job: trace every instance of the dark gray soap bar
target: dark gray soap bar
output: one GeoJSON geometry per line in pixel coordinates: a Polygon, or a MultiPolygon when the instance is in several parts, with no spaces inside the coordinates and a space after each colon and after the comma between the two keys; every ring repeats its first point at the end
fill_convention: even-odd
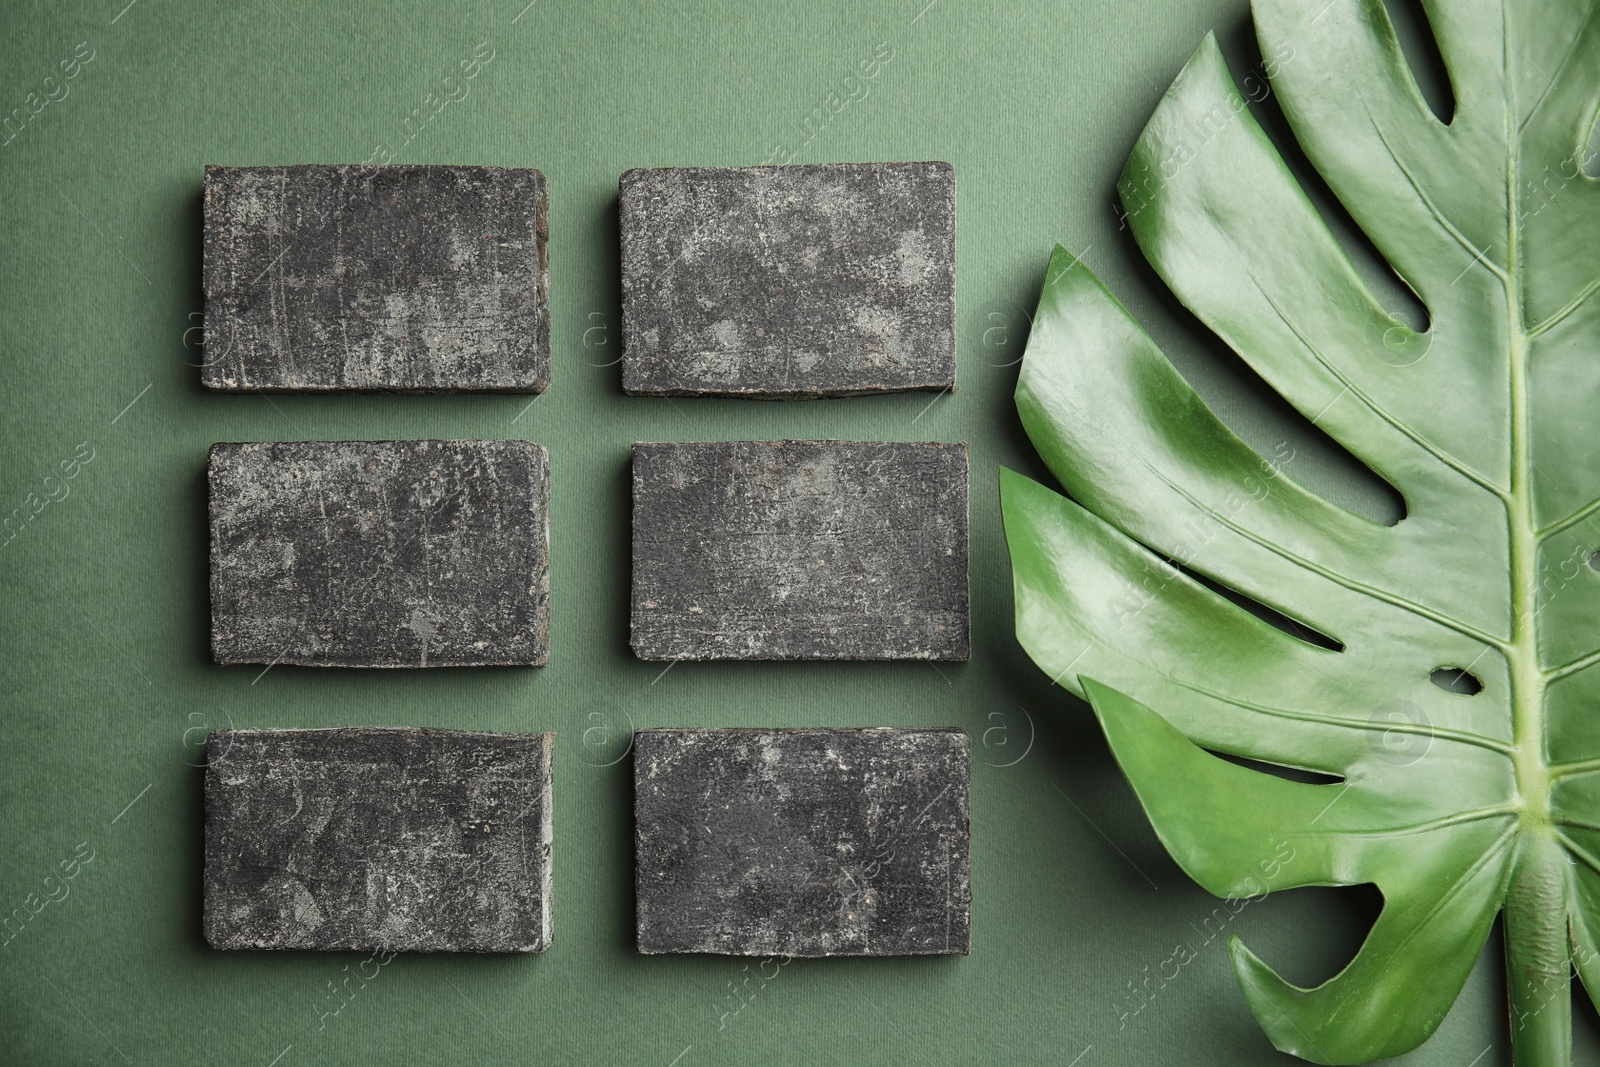
{"type": "Polygon", "coordinates": [[[639,951],[806,956],[967,953],[969,948],[969,817],[970,739],[963,730],[885,729],[706,730],[650,729],[635,734],[637,936],[639,951]]]}
{"type": "Polygon", "coordinates": [[[550,376],[547,264],[547,199],[545,179],[538,170],[485,167],[314,165],[240,168],[206,167],[204,201],[204,385],[225,391],[544,391],[550,376]]]}
{"type": "Polygon", "coordinates": [[[548,657],[548,463],[545,448],[525,441],[427,441],[228,443],[213,445],[209,464],[211,555],[212,652],[218,662],[360,667],[422,667],[544,664],[548,657]]]}
{"type": "Polygon", "coordinates": [[[967,452],[965,444],[780,441],[776,442],[643,443],[633,446],[632,648],[646,660],[708,659],[965,660],[969,655],[967,452]]]}
{"type": "Polygon", "coordinates": [[[624,389],[635,394],[808,398],[909,390],[954,389],[956,375],[955,318],[955,176],[949,163],[899,163],[630,170],[620,180],[624,389]]]}
{"type": "Polygon", "coordinates": [[[513,735],[410,728],[341,728],[302,730],[217,730],[208,739],[205,803],[204,931],[213,948],[389,951],[538,952],[551,943],[551,734],[513,735]]]}

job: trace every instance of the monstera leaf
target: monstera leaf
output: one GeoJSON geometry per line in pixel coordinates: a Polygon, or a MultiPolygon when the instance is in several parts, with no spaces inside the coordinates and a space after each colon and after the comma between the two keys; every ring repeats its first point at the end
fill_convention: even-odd
{"type": "Polygon", "coordinates": [[[1404,518],[1385,526],[1337,507],[1294,483],[1278,455],[1253,451],[1217,419],[1096,276],[1059,248],[1050,264],[1016,395],[1025,429],[1069,497],[1005,471],[1002,492],[1020,642],[1052,679],[1089,700],[1160,839],[1188,873],[1213,894],[1236,898],[1299,886],[1376,884],[1385,905],[1356,957],[1316,989],[1295,988],[1235,940],[1232,959],[1251,1009],[1278,1048],[1321,1063],[1356,1063],[1407,1052],[1429,1037],[1453,1004],[1498,914],[1504,911],[1513,1046],[1519,1065],[1570,1062],[1572,967],[1594,996],[1600,983],[1600,449],[1600,196],[1590,144],[1600,98],[1600,5],[1574,0],[1423,0],[1456,102],[1447,122],[1425,103],[1380,0],[1256,0],[1254,22],[1275,91],[1303,154],[1429,315],[1421,330],[1388,313],[1253,117],[1212,40],[1204,41],[1160,103],[1123,174],[1120,197],[1141,252],[1180,300],[1288,401],[1394,487],[1405,501],[1404,518]],[[1326,776],[1271,773],[1262,763],[1326,776]]]}

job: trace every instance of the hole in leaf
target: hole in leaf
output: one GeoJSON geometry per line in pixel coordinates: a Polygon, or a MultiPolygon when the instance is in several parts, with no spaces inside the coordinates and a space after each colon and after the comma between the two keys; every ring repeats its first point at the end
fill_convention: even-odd
{"type": "MultiPolygon", "coordinates": [[[[1231,70],[1247,72],[1236,80],[1254,116],[1264,129],[1333,236],[1381,307],[1409,330],[1423,335],[1431,328],[1431,314],[1409,284],[1399,276],[1345,210],[1304,155],[1280,107],[1276,93],[1265,95],[1250,90],[1253,78],[1265,82],[1264,62],[1252,34],[1249,42],[1239,42],[1228,56],[1231,70]]],[[[1416,349],[1426,345],[1425,338],[1402,347],[1387,346],[1378,354],[1388,361],[1405,366],[1419,357],[1416,349]]],[[[1431,46],[1432,39],[1419,10],[1415,16],[1431,46]]],[[[1293,63],[1292,59],[1278,59],[1279,64],[1293,63]]],[[[1415,5],[1418,0],[1397,0],[1415,5]]],[[[1448,94],[1448,79],[1442,80],[1448,94]]]]}
{"type": "MultiPolygon", "coordinates": [[[[1163,329],[1149,317],[1144,320],[1179,372],[1226,425],[1277,470],[1279,476],[1342,509],[1376,523],[1395,527],[1408,513],[1404,498],[1390,483],[1285,400],[1249,366],[1167,294],[1159,294],[1177,325],[1176,330],[1163,329]]],[[[1137,265],[1157,287],[1162,284],[1142,261],[1137,265]]]]}
{"type": "MultiPolygon", "coordinates": [[[[1359,951],[1382,912],[1385,900],[1377,886],[1366,883],[1353,886],[1308,886],[1289,892],[1275,892],[1241,910],[1227,932],[1236,933],[1289,982],[1304,988],[1316,987],[1345,968],[1359,951]],[[1318,932],[1315,938],[1305,936],[1310,929],[1318,932]]],[[[1281,865],[1286,875],[1293,875],[1297,859],[1291,858],[1281,865]]],[[[1204,933],[1210,933],[1215,922],[1204,924],[1204,933]]]]}
{"type": "Polygon", "coordinates": [[[1433,684],[1446,691],[1462,695],[1474,695],[1482,691],[1483,685],[1476,676],[1462,668],[1450,667],[1441,667],[1430,673],[1430,680],[1433,684]]]}
{"type": "Polygon", "coordinates": [[[1293,782],[1312,785],[1339,784],[1346,780],[1343,776],[1315,770],[1281,765],[1207,749],[1211,754],[1232,764],[1293,782]]]}
{"type": "Polygon", "coordinates": [[[1209,589],[1268,624],[1289,635],[1308,644],[1332,651],[1344,652],[1344,645],[1335,639],[1264,604],[1242,593],[1221,584],[1204,575],[1174,563],[1173,565],[1209,589]]]}
{"type": "Polygon", "coordinates": [[[1600,571],[1600,549],[1588,555],[1587,562],[1588,566],[1593,570],[1600,571]]]}
{"type": "Polygon", "coordinates": [[[1438,119],[1447,125],[1452,121],[1456,104],[1447,68],[1420,0],[1384,0],[1399,44],[1423,99],[1438,119]]]}
{"type": "MultiPolygon", "coordinates": [[[[1175,299],[1141,256],[1132,265],[1150,284],[1149,292],[1171,313],[1165,322],[1131,307],[1171,359],[1175,367],[1226,424],[1261,455],[1279,467],[1282,476],[1339,507],[1374,522],[1392,526],[1405,517],[1407,505],[1398,490],[1312,420],[1311,414],[1301,414],[1175,299]]],[[[1413,332],[1427,332],[1431,319],[1425,306],[1356,225],[1302,153],[1273,93],[1258,100],[1248,95],[1250,111],[1278,149],[1284,161],[1379,304],[1413,332]]],[[[1231,70],[1260,78],[1263,61],[1247,18],[1234,30],[1220,37],[1231,70]]],[[[1407,363],[1415,359],[1411,353],[1397,350],[1392,356],[1407,363]]]]}
{"type": "MultiPolygon", "coordinates": [[[[1456,103],[1448,71],[1421,0],[1384,0],[1391,26],[1418,90],[1429,109],[1445,125],[1452,123],[1456,103]]],[[[1400,278],[1352,222],[1350,234],[1335,226],[1335,234],[1355,262],[1364,280],[1387,310],[1413,331],[1425,334],[1431,326],[1431,315],[1408,284],[1400,278]],[[1369,251],[1380,270],[1365,258],[1369,251]]],[[[1419,346],[1425,351],[1427,340],[1421,340],[1397,349],[1386,349],[1385,356],[1401,366],[1420,358],[1419,346]]],[[[1327,210],[1322,214],[1334,224],[1327,210]]],[[[1343,222],[1342,208],[1337,219],[1343,222]]]]}
{"type": "MultiPolygon", "coordinates": [[[[1409,284],[1397,274],[1324,183],[1320,175],[1299,152],[1298,144],[1285,128],[1283,135],[1274,134],[1274,140],[1301,184],[1378,303],[1409,330],[1426,334],[1431,327],[1431,314],[1409,284]]],[[[1447,70],[1420,0],[1385,0],[1391,25],[1414,80],[1429,109],[1446,125],[1453,117],[1455,102],[1447,70]]],[[[1427,345],[1425,339],[1397,349],[1387,346],[1380,356],[1404,366],[1419,357],[1414,348],[1427,345]]]]}

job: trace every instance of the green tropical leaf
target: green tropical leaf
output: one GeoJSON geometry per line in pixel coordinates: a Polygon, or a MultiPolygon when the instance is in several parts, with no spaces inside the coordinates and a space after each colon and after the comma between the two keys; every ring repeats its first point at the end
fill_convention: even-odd
{"type": "Polygon", "coordinates": [[[1007,470],[1001,496],[1013,566],[1017,637],[1047,674],[1089,701],[1164,846],[1207,891],[1234,898],[1300,886],[1376,884],[1385,906],[1358,953],[1343,971],[1314,989],[1294,988],[1236,940],[1232,960],[1249,1004],[1276,1047],[1320,1063],[1359,1063],[1412,1050],[1435,1030],[1459,994],[1497,915],[1504,910],[1513,1046],[1519,1065],[1570,1063],[1572,967],[1593,996],[1600,990],[1600,435],[1593,428],[1600,388],[1600,192],[1590,143],[1600,103],[1600,5],[1590,0],[1424,0],[1453,92],[1455,112],[1442,122],[1421,95],[1381,0],[1255,0],[1255,29],[1278,98],[1302,153],[1429,315],[1419,331],[1386,310],[1253,117],[1211,38],[1200,46],[1148,122],[1118,186],[1136,243],[1170,290],[1284,398],[1399,491],[1406,514],[1393,526],[1370,521],[1307,491],[1223,426],[1097,277],[1059,247],[1050,263],[1015,397],[1024,426],[1067,497],[1007,470]],[[1303,640],[1235,602],[1247,598],[1332,641],[1303,640]],[[1313,785],[1217,755],[1331,775],[1313,785]],[[1435,683],[1443,671],[1482,685],[1474,694],[1435,683]]]}

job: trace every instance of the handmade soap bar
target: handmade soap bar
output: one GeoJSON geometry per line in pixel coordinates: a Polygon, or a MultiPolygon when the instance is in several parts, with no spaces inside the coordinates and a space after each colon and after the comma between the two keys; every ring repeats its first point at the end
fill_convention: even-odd
{"type": "Polygon", "coordinates": [[[544,664],[548,657],[547,454],[541,446],[523,441],[426,441],[229,443],[212,446],[209,468],[211,551],[212,652],[217,662],[362,667],[416,667],[544,664]]]}
{"type": "Polygon", "coordinates": [[[538,952],[551,943],[551,734],[513,735],[410,728],[342,728],[301,730],[218,730],[209,735],[205,789],[204,931],[213,948],[395,951],[538,952]]]}
{"type": "Polygon", "coordinates": [[[765,167],[630,170],[620,180],[623,318],[623,384],[628,393],[795,398],[838,396],[915,389],[955,388],[955,177],[948,163],[923,162],[765,167]]]}
{"type": "Polygon", "coordinates": [[[226,391],[544,391],[550,375],[546,245],[547,201],[545,180],[538,170],[480,166],[316,166],[206,168],[204,202],[204,385],[226,391]]]}
{"type": "Polygon", "coordinates": [[[639,951],[805,956],[961,953],[969,949],[969,818],[970,738],[955,729],[650,729],[635,734],[635,762],[637,935],[639,951]]]}
{"type": "Polygon", "coordinates": [[[782,441],[774,442],[644,443],[633,446],[632,648],[646,660],[710,659],[967,660],[969,652],[967,453],[965,444],[782,441]]]}

